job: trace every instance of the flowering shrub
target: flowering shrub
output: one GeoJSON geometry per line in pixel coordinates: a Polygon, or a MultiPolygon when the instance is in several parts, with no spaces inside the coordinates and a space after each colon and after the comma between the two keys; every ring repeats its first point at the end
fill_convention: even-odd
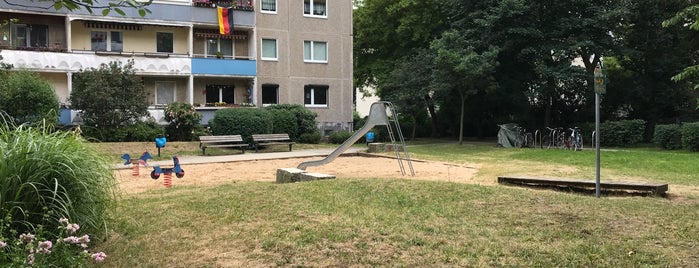
{"type": "Polygon", "coordinates": [[[166,128],[169,138],[174,141],[192,141],[192,133],[195,127],[200,124],[200,121],[202,117],[195,109],[195,107],[187,103],[180,103],[177,102],[168,104],[165,108],[164,113],[165,114],[164,118],[169,124],[166,128]]]}
{"type": "Polygon", "coordinates": [[[92,253],[88,251],[88,245],[90,242],[90,236],[86,234],[77,237],[77,232],[80,228],[79,224],[71,223],[65,218],[59,219],[59,235],[54,241],[44,238],[47,232],[40,225],[36,230],[36,234],[28,233],[23,233],[17,236],[17,230],[4,230],[5,223],[9,218],[6,217],[1,223],[0,232],[0,263],[6,264],[11,267],[21,267],[25,266],[44,267],[52,266],[61,267],[80,267],[85,265],[91,261],[99,263],[103,262],[107,257],[104,252],[100,252],[92,253]],[[14,237],[5,237],[5,235],[10,235],[14,237]]]}

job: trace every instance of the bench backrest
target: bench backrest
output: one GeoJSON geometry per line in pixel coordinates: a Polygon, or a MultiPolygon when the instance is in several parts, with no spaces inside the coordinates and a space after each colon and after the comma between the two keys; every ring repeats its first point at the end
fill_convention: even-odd
{"type": "Polygon", "coordinates": [[[199,136],[200,141],[203,142],[243,142],[242,136],[240,135],[221,135],[219,136],[199,136]]]}
{"type": "Polygon", "coordinates": [[[290,138],[288,134],[285,133],[281,134],[253,134],[251,138],[255,141],[286,141],[290,140],[290,138]]]}

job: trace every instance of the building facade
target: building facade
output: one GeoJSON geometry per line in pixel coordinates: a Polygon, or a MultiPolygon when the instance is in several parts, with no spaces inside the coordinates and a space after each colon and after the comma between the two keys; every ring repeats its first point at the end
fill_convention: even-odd
{"type": "MultiPolygon", "coordinates": [[[[0,27],[0,54],[5,62],[17,68],[33,70],[52,83],[60,102],[69,107],[72,75],[87,68],[97,68],[104,63],[133,60],[136,73],[142,80],[147,93],[151,115],[160,123],[164,124],[162,108],[170,102],[186,102],[194,105],[203,116],[202,123],[206,125],[217,109],[234,108],[256,108],[276,104],[301,104],[318,114],[319,128],[325,133],[352,127],[352,1],[302,0],[283,1],[279,0],[164,0],[155,2],[147,8],[152,12],[143,17],[134,9],[124,8],[125,16],[112,11],[105,17],[99,12],[56,10],[47,2],[15,5],[0,1],[0,19],[15,19],[10,23],[0,27]],[[230,34],[220,34],[217,7],[231,8],[233,26],[230,34]]],[[[63,109],[60,123],[67,124],[80,123],[75,111],[63,109]]]]}

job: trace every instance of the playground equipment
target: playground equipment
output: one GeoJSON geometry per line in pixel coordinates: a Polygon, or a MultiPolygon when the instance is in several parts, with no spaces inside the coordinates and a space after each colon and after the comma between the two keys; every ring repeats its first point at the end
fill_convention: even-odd
{"type": "Polygon", "coordinates": [[[147,160],[149,159],[153,159],[149,152],[145,151],[138,159],[132,159],[130,155],[128,154],[123,154],[121,158],[125,160],[124,166],[125,165],[133,164],[132,165],[132,175],[135,176],[139,176],[140,174],[139,170],[139,166],[142,165],[145,167],[149,166],[148,165],[147,160]]]}
{"type": "Polygon", "coordinates": [[[173,156],[173,160],[174,166],[172,167],[166,167],[154,166],[152,171],[150,175],[152,179],[157,180],[162,173],[164,176],[164,186],[169,189],[172,185],[171,177],[173,172],[177,176],[175,177],[180,178],[184,177],[184,171],[181,167],[177,156],[173,156]]]}
{"type": "Polygon", "coordinates": [[[303,162],[298,165],[297,169],[304,170],[310,166],[318,166],[326,164],[332,161],[348,149],[375,126],[382,125],[386,126],[388,131],[392,146],[397,158],[402,175],[406,174],[403,161],[407,161],[410,171],[411,176],[415,175],[402,133],[393,104],[390,102],[380,101],[372,104],[370,108],[370,113],[366,123],[362,128],[358,130],[340,146],[323,159],[303,162]],[[400,142],[400,149],[396,141],[391,124],[392,123],[396,131],[400,142]],[[388,111],[393,115],[389,120],[388,111]]]}
{"type": "Polygon", "coordinates": [[[158,156],[159,158],[161,154],[160,153],[161,147],[162,149],[165,145],[167,140],[166,137],[162,136],[158,136],[160,137],[156,137],[155,140],[156,147],[158,150],[158,156]]]}

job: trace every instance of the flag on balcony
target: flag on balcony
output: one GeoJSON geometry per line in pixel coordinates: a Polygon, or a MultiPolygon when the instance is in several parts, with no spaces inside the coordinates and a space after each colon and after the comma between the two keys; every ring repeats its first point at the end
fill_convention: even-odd
{"type": "Polygon", "coordinates": [[[233,8],[229,8],[217,7],[217,13],[218,17],[219,29],[220,34],[227,35],[232,33],[233,27],[233,8]]]}

